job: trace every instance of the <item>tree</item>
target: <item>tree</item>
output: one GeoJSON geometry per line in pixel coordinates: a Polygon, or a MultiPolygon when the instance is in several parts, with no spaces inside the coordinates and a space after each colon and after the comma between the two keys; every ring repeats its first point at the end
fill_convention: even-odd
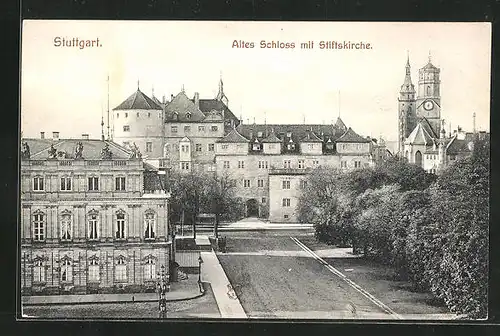
{"type": "Polygon", "coordinates": [[[214,231],[216,239],[218,238],[218,228],[220,221],[223,216],[232,212],[237,214],[242,212],[237,210],[238,205],[241,203],[236,196],[236,181],[227,174],[225,174],[208,176],[205,181],[206,182],[203,194],[202,207],[203,211],[214,214],[215,216],[215,226],[214,231]]]}

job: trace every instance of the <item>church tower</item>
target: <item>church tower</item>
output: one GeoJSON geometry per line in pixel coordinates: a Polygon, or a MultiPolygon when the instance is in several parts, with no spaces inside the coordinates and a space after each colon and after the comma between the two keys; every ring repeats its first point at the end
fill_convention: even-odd
{"type": "Polygon", "coordinates": [[[219,89],[218,93],[216,97],[216,100],[223,102],[226,107],[228,107],[228,99],[223,90],[223,86],[222,75],[221,75],[219,83],[219,89]]]}
{"type": "Polygon", "coordinates": [[[439,137],[441,129],[441,115],[440,111],[441,107],[440,94],[440,69],[434,66],[431,62],[431,58],[429,53],[429,59],[427,64],[423,68],[419,69],[418,91],[417,104],[417,116],[419,119],[425,117],[429,122],[436,137],[439,137]]]}
{"type": "Polygon", "coordinates": [[[398,150],[400,154],[403,153],[405,139],[406,139],[415,127],[417,123],[416,116],[416,107],[415,88],[411,79],[411,71],[409,59],[409,55],[407,56],[406,71],[404,82],[401,87],[398,102],[398,150]]]}

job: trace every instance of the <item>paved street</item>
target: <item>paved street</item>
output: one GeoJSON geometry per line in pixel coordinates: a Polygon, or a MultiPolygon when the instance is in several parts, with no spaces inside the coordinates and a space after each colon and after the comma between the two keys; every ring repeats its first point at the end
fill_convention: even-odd
{"type": "MultiPolygon", "coordinates": [[[[316,254],[324,263],[307,251],[307,245],[303,249],[299,246],[302,241],[310,244],[315,241],[311,230],[275,230],[269,231],[235,232],[224,232],[223,236],[227,237],[227,253],[218,254],[221,263],[248,317],[253,318],[364,319],[393,319],[430,318],[435,319],[450,318],[445,309],[431,305],[423,300],[428,295],[410,292],[394,281],[383,279],[379,281],[371,276],[381,275],[387,267],[377,269],[363,266],[359,259],[349,255],[346,249],[322,249],[316,254]],[[340,271],[330,265],[336,265],[336,260],[342,261],[340,271]],[[291,238],[298,238],[298,243],[291,238]],[[351,267],[350,262],[356,265],[351,267]]],[[[318,251],[318,245],[311,248],[318,251]]]]}

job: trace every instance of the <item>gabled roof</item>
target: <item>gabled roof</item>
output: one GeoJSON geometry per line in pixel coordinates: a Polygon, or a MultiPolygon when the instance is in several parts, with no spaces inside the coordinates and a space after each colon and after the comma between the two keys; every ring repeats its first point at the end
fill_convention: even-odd
{"type": "Polygon", "coordinates": [[[162,104],[153,94],[152,99],[155,103],[156,103],[161,107],[162,104]]]}
{"type": "Polygon", "coordinates": [[[353,131],[351,127],[349,127],[347,131],[339,138],[336,140],[337,142],[348,143],[370,143],[371,141],[365,138],[364,138],[353,131]]]}
{"type": "Polygon", "coordinates": [[[419,145],[424,145],[428,146],[433,144],[433,137],[429,133],[424,126],[424,122],[421,120],[410,134],[407,139],[406,138],[405,144],[419,145]]]}
{"type": "Polygon", "coordinates": [[[22,142],[26,141],[30,147],[31,159],[36,160],[44,160],[48,158],[48,151],[52,144],[57,151],[66,153],[66,158],[70,159],[74,158],[75,150],[78,143],[81,142],[83,146],[82,155],[84,160],[101,160],[101,152],[107,143],[112,154],[113,159],[129,159],[132,154],[132,152],[121,146],[111,141],[104,141],[96,139],[63,139],[56,141],[47,141],[47,139],[23,139],[22,142]]]}
{"type": "Polygon", "coordinates": [[[312,143],[323,142],[323,140],[319,138],[319,137],[314,134],[315,133],[311,131],[310,130],[302,140],[301,138],[301,142],[308,143],[312,143]]]}
{"type": "Polygon", "coordinates": [[[347,128],[345,124],[341,119],[342,118],[338,117],[335,124],[334,123],[334,127],[342,131],[343,132],[344,132],[348,129],[347,128]]]}
{"type": "Polygon", "coordinates": [[[450,142],[446,145],[446,153],[449,154],[455,154],[468,153],[472,151],[469,147],[469,143],[472,143],[472,141],[458,139],[456,135],[455,136],[451,138],[450,142]]]}
{"type": "Polygon", "coordinates": [[[139,89],[135,92],[119,105],[112,110],[129,110],[133,109],[144,110],[162,110],[162,107],[157,103],[142,92],[139,89]]]}
{"type": "Polygon", "coordinates": [[[433,65],[430,60],[429,61],[422,69],[426,69],[424,70],[430,69],[434,70],[439,69],[433,65]]]}
{"type": "Polygon", "coordinates": [[[197,108],[193,101],[187,97],[184,91],[181,91],[178,95],[173,98],[171,102],[166,105],[165,110],[165,120],[168,121],[194,122],[201,121],[205,119],[205,114],[201,112],[199,108],[197,108]]]}
{"type": "Polygon", "coordinates": [[[273,130],[266,138],[262,139],[262,143],[280,143],[283,141],[277,137],[273,130]]]}
{"type": "Polygon", "coordinates": [[[220,111],[224,111],[224,116],[225,120],[238,120],[238,119],[229,108],[223,102],[216,99],[200,99],[199,102],[199,109],[205,114],[213,110],[220,111]]]}
{"type": "Polygon", "coordinates": [[[426,117],[422,117],[421,121],[422,125],[432,138],[439,138],[438,133],[438,131],[433,129],[432,125],[431,125],[426,117]]]}
{"type": "Polygon", "coordinates": [[[219,143],[246,143],[250,142],[250,140],[241,135],[234,127],[230,133],[229,133],[223,138],[217,141],[219,143]]]}

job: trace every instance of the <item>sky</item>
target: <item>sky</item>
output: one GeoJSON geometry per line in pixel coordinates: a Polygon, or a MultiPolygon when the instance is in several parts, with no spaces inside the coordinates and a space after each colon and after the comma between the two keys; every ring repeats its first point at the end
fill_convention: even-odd
{"type": "Polygon", "coordinates": [[[487,23],[410,23],[352,22],[298,22],[92,21],[24,20],[22,30],[21,59],[21,130],[24,137],[39,137],[41,130],[48,134],[59,130],[61,138],[80,137],[83,132],[93,138],[100,138],[102,116],[106,118],[109,75],[109,106],[111,110],[136,91],[139,83],[140,90],[150,96],[153,90],[158,99],[178,94],[183,87],[190,98],[198,91],[201,99],[214,98],[217,93],[219,79],[222,75],[225,93],[229,100],[229,108],[246,123],[332,123],[339,117],[360,135],[397,140],[397,126],[398,94],[404,79],[407,54],[410,59],[412,80],[416,86],[418,70],[428,62],[429,52],[433,64],[441,69],[441,115],[446,121],[446,130],[459,126],[471,132],[475,112],[477,129],[489,131],[490,112],[491,25],[487,23]],[[346,41],[370,43],[371,49],[319,49],[319,41],[346,41]],[[56,37],[62,39],[99,40],[100,46],[84,48],[55,46],[56,37]],[[295,43],[295,48],[281,49],[260,48],[261,41],[295,43]],[[254,48],[233,48],[235,41],[254,42],[254,48]],[[314,48],[302,50],[301,42],[314,41],[314,48]]]}

